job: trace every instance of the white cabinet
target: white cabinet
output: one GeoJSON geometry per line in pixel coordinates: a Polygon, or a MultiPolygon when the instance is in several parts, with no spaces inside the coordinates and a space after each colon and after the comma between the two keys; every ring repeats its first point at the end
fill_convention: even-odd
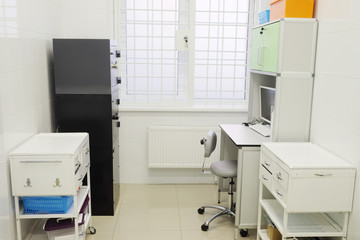
{"type": "MultiPolygon", "coordinates": [[[[79,221],[78,217],[80,209],[84,202],[87,196],[90,196],[90,177],[89,172],[90,166],[89,137],[87,133],[46,133],[38,134],[32,137],[10,153],[10,167],[11,175],[12,193],[15,198],[16,221],[17,227],[17,236],[19,240],[22,240],[21,221],[23,219],[60,218],[74,218],[75,227],[79,221]],[[73,196],[73,203],[65,214],[26,213],[21,199],[24,196],[73,196]],[[83,179],[87,174],[87,186],[82,185],[83,179]]],[[[85,226],[90,226],[91,216],[91,201],[90,199],[86,216],[85,226]]],[[[78,228],[75,228],[75,236],[78,236],[78,228]]]]}
{"type": "Polygon", "coordinates": [[[344,160],[334,155],[320,147],[312,143],[264,143],[261,149],[260,184],[258,222],[258,239],[268,240],[264,217],[265,214],[269,216],[272,221],[276,226],[284,239],[291,237],[346,237],[348,215],[352,208],[353,196],[355,177],[355,168],[344,160]],[[342,221],[334,220],[330,215],[335,212],[342,215],[342,221]]]}
{"type": "Polygon", "coordinates": [[[274,22],[255,27],[252,32],[251,59],[251,68],[249,92],[249,121],[260,116],[259,90],[259,86],[264,86],[276,88],[275,101],[275,105],[273,111],[272,124],[272,141],[308,141],[309,137],[311,107],[316,44],[317,34],[317,23],[316,19],[285,18],[274,22]]]}

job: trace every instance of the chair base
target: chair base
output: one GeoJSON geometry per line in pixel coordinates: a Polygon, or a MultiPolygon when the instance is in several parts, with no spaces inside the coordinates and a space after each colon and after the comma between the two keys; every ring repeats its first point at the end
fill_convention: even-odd
{"type": "MultiPolygon", "coordinates": [[[[207,220],[201,227],[201,228],[203,231],[207,231],[209,227],[210,222],[217,218],[218,217],[224,215],[229,215],[235,217],[235,210],[233,200],[233,188],[234,182],[232,177],[231,176],[229,184],[228,201],[228,207],[224,207],[215,205],[210,205],[202,206],[198,209],[198,213],[201,214],[203,214],[205,210],[205,208],[212,208],[220,210],[220,212],[216,214],[207,220]]],[[[218,201],[220,201],[220,196],[218,196],[218,201]]]]}
{"type": "Polygon", "coordinates": [[[225,207],[214,205],[209,205],[205,206],[201,206],[198,210],[198,213],[201,214],[203,214],[205,210],[205,208],[212,208],[217,209],[222,211],[218,213],[209,218],[201,227],[201,228],[203,231],[207,231],[209,227],[210,222],[217,218],[218,217],[223,215],[227,215],[234,216],[235,218],[235,213],[233,212],[229,209],[225,207]]]}

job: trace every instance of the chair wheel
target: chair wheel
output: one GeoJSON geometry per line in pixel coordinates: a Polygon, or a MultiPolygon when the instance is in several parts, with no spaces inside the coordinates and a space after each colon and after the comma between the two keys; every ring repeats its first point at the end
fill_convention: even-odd
{"type": "Polygon", "coordinates": [[[241,229],[240,232],[241,237],[246,237],[248,234],[248,230],[244,229],[241,229]]]}
{"type": "Polygon", "coordinates": [[[203,214],[204,212],[204,208],[199,208],[198,211],[199,214],[203,214]]]}
{"type": "Polygon", "coordinates": [[[92,226],[90,226],[89,229],[90,234],[92,234],[92,235],[96,233],[96,229],[92,226]]]}
{"type": "Polygon", "coordinates": [[[203,224],[201,227],[202,231],[207,231],[209,227],[207,225],[203,224]]]}

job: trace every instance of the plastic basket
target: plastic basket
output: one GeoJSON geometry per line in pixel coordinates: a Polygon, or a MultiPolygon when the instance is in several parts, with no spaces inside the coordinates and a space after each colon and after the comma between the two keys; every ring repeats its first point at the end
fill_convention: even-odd
{"type": "Polygon", "coordinates": [[[270,12],[270,10],[266,10],[264,11],[263,11],[258,14],[259,18],[259,24],[263,24],[269,22],[270,12]]]}
{"type": "Polygon", "coordinates": [[[25,211],[25,213],[39,214],[48,213],[66,213],[69,208],[73,202],[73,196],[49,196],[47,197],[22,197],[23,202],[25,211]]]}

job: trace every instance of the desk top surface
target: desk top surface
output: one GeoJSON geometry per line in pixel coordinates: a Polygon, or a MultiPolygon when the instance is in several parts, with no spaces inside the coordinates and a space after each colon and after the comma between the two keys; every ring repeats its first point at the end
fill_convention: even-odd
{"type": "Polygon", "coordinates": [[[240,124],[221,124],[219,125],[223,132],[225,132],[235,144],[235,145],[240,146],[260,146],[262,143],[267,142],[271,142],[271,138],[269,137],[265,137],[256,132],[248,127],[245,126],[240,124]]]}

